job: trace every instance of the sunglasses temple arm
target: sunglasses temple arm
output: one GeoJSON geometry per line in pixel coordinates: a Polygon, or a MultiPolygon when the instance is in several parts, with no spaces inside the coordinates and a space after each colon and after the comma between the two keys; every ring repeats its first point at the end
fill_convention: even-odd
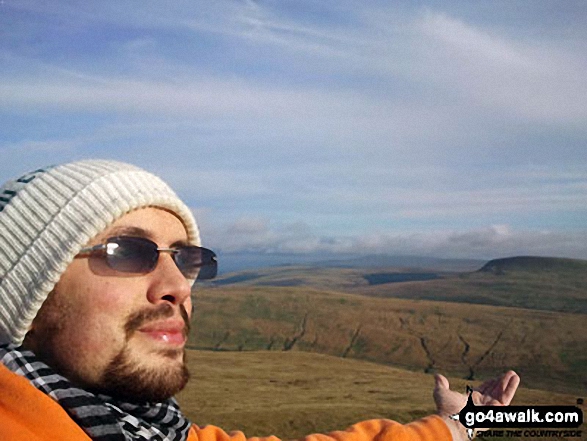
{"type": "Polygon", "coordinates": [[[104,244],[99,244],[92,247],[89,247],[81,249],[78,254],[82,254],[91,253],[96,251],[100,251],[106,249],[106,245],[104,244]]]}

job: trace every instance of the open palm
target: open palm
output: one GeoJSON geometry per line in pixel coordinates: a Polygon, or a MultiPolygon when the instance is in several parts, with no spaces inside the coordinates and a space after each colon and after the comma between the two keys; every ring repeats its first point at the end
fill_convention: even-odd
{"type": "MultiPolygon", "coordinates": [[[[509,371],[499,377],[495,378],[486,381],[478,387],[474,388],[472,394],[472,398],[475,405],[485,405],[504,406],[509,405],[514,396],[519,384],[520,380],[519,376],[513,371],[509,371]]],[[[467,394],[462,393],[451,390],[448,379],[439,373],[435,376],[435,386],[433,394],[437,409],[438,414],[447,421],[455,439],[466,439],[466,433],[463,426],[458,427],[459,423],[455,421],[452,425],[448,419],[450,416],[458,413],[465,407],[468,398],[467,394]]]]}

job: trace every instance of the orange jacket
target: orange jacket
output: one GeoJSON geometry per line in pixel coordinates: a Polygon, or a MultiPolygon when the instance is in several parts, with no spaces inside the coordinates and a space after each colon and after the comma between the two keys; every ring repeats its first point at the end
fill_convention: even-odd
{"type": "MultiPolygon", "coordinates": [[[[8,370],[4,365],[0,364],[0,441],[91,441],[82,429],[74,422],[60,405],[51,398],[31,385],[28,380],[8,370]]],[[[361,422],[344,431],[334,432],[327,435],[314,434],[303,439],[307,441],[451,441],[452,437],[445,423],[438,416],[431,416],[406,425],[387,420],[373,420],[361,422]]],[[[232,432],[228,434],[216,426],[199,427],[193,424],[189,432],[188,441],[246,441],[243,432],[232,432]]],[[[249,441],[280,441],[275,436],[265,438],[249,438],[249,441]]]]}

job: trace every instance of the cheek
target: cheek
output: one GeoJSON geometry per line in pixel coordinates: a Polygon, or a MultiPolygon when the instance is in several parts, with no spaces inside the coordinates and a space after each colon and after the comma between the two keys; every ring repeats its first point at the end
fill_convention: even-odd
{"type": "Polygon", "coordinates": [[[107,283],[96,283],[91,286],[76,287],[70,286],[71,290],[63,293],[65,297],[70,297],[71,301],[59,308],[62,313],[61,321],[65,325],[61,327],[63,337],[68,340],[69,344],[79,351],[83,350],[90,354],[106,355],[108,348],[118,348],[124,341],[124,330],[125,319],[131,311],[131,307],[128,303],[128,297],[125,297],[124,292],[120,292],[120,287],[107,283]]]}
{"type": "Polygon", "coordinates": [[[119,283],[115,284],[107,282],[94,287],[88,294],[85,303],[84,314],[91,323],[93,328],[97,331],[102,331],[102,335],[105,337],[114,332],[124,329],[125,321],[135,307],[133,307],[132,298],[129,294],[130,289],[124,289],[124,284],[119,283]]]}
{"type": "Polygon", "coordinates": [[[132,284],[128,284],[122,283],[124,279],[119,279],[114,282],[110,280],[101,281],[102,283],[95,284],[86,294],[86,301],[91,304],[91,308],[99,313],[110,315],[114,314],[119,315],[132,308],[132,295],[133,289],[132,284]]]}

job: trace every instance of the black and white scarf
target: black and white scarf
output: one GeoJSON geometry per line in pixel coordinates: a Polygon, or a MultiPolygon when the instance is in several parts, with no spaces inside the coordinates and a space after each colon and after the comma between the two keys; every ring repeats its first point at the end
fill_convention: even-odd
{"type": "Polygon", "coordinates": [[[186,441],[190,423],[180,410],[177,403],[173,398],[161,403],[147,403],[143,405],[120,401],[104,395],[94,394],[74,386],[64,377],[58,374],[51,368],[37,359],[33,352],[11,345],[0,346],[0,363],[5,365],[11,371],[28,379],[32,385],[49,396],[62,406],[73,420],[95,441],[125,441],[129,440],[186,441]]]}

